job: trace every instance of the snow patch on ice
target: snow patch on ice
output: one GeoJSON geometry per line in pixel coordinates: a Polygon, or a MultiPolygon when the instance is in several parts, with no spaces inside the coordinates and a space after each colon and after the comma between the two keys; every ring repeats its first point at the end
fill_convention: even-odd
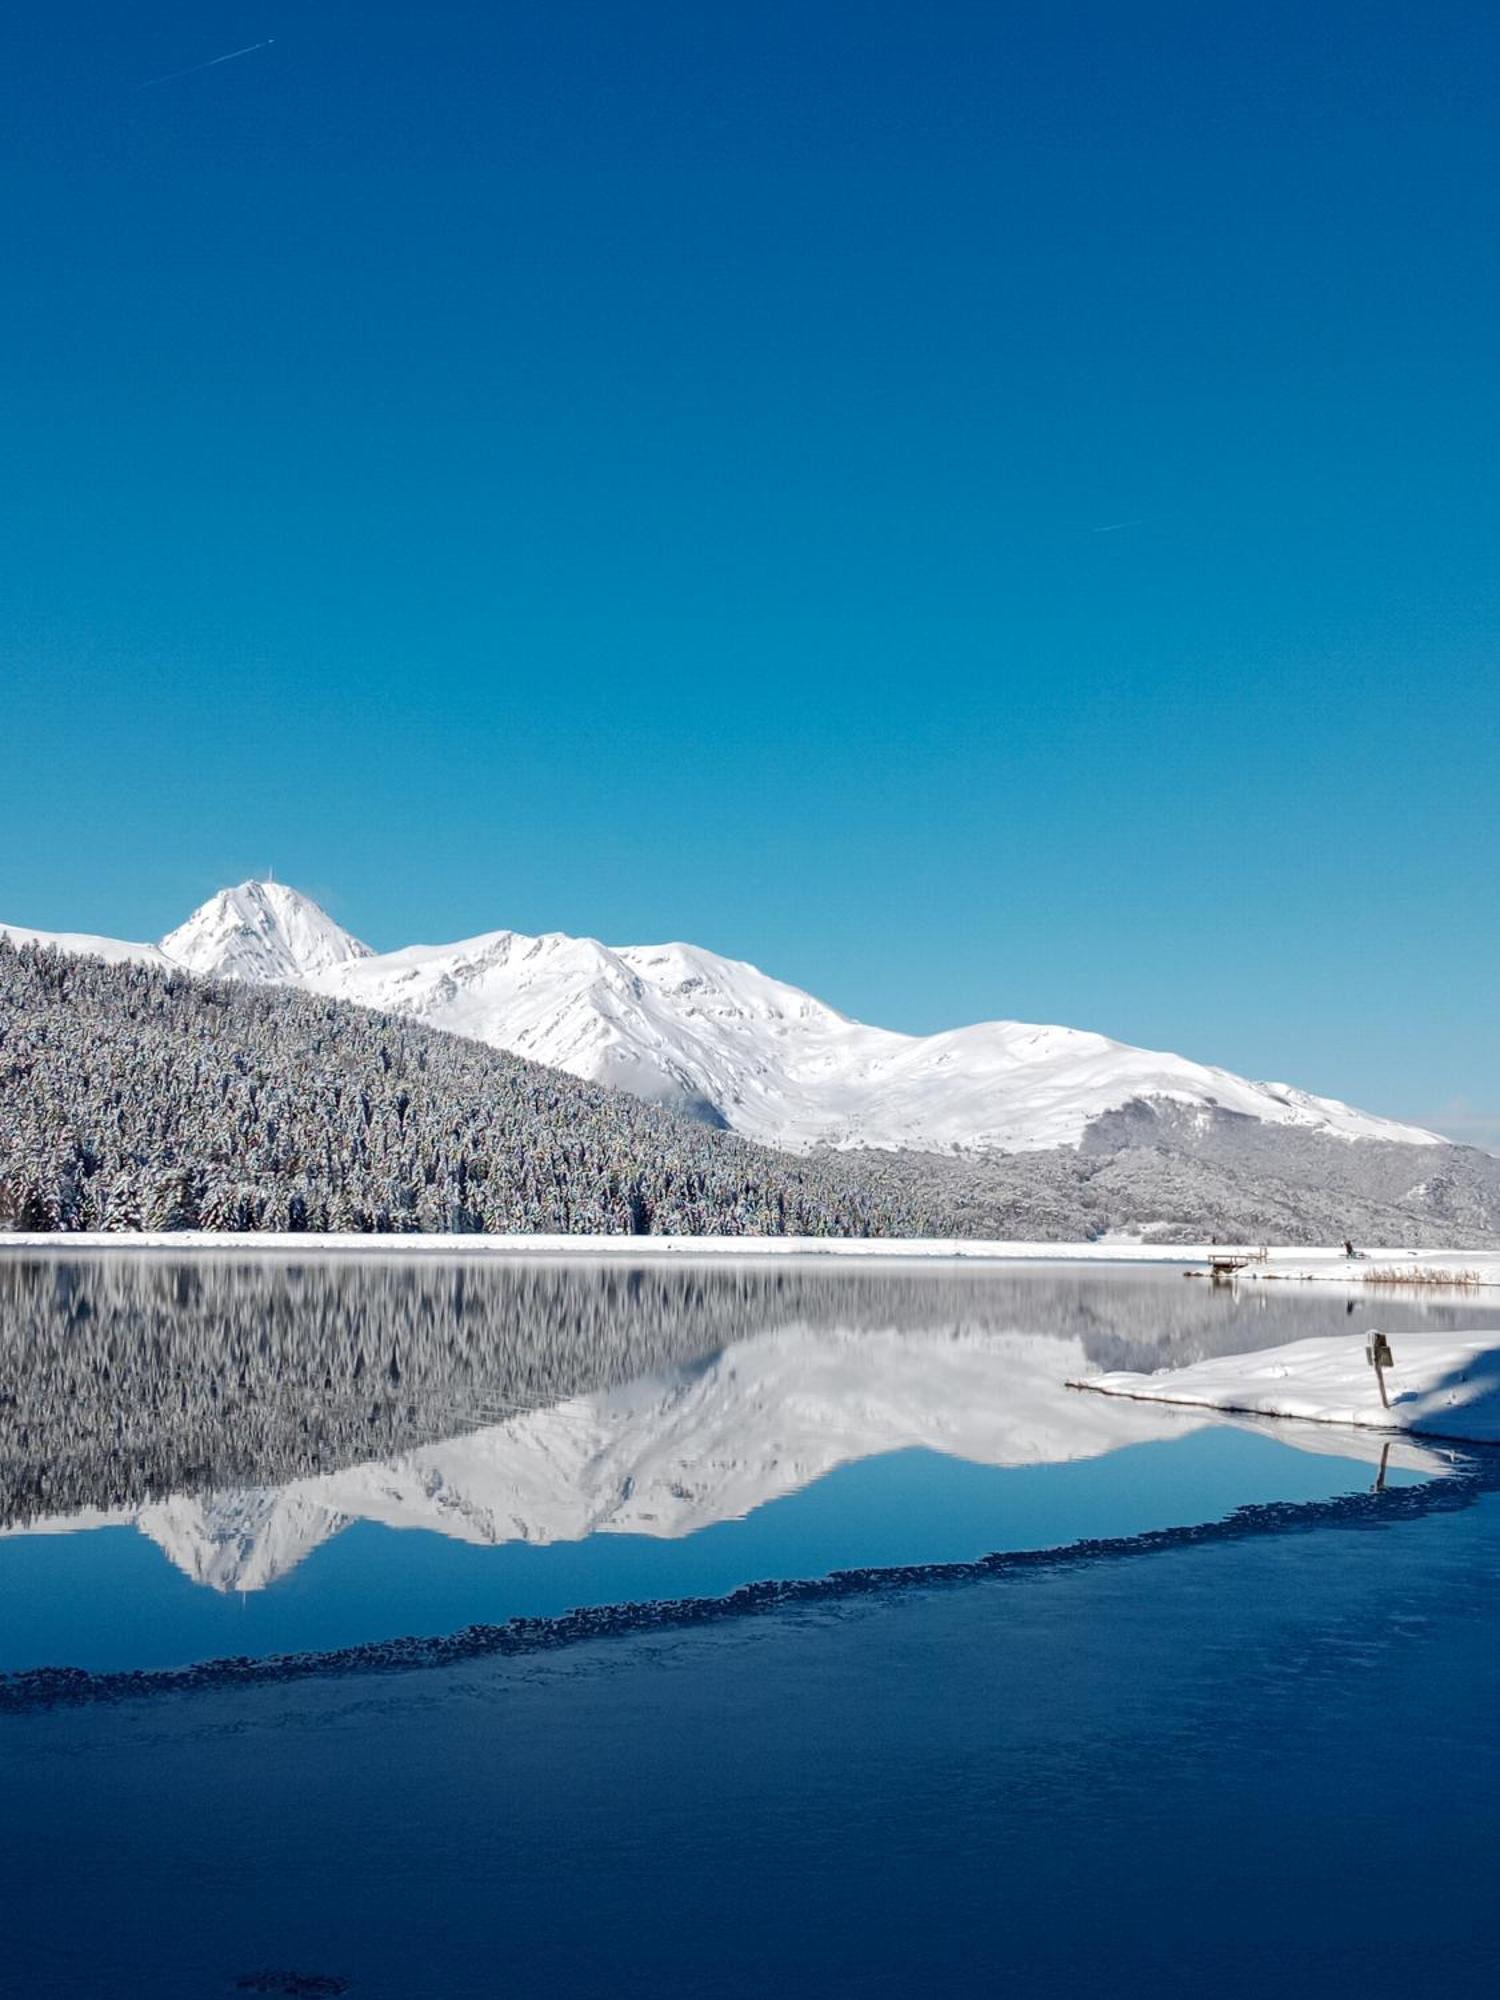
{"type": "Polygon", "coordinates": [[[1363,1335],[1311,1339],[1256,1353],[1222,1357],[1156,1373],[1116,1372],[1075,1380],[1073,1386],[1106,1396],[1152,1403],[1288,1419],[1476,1443],[1500,1443],[1500,1329],[1435,1334],[1407,1333],[1390,1337],[1394,1362],[1385,1372],[1390,1408],[1383,1406],[1363,1335]]]}

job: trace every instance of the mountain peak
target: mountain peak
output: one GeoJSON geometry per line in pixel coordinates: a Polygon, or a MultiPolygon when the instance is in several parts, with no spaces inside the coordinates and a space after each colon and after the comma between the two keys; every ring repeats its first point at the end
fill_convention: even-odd
{"type": "Polygon", "coordinates": [[[315,902],[284,882],[251,880],[219,891],[160,942],[165,956],[195,974],[241,979],[256,983],[295,981],[371,955],[370,948],[344,930],[315,902]]]}
{"type": "Polygon", "coordinates": [[[197,975],[299,987],[403,1016],[689,1113],[760,1143],[798,1153],[824,1147],[999,1155],[1081,1147],[1102,1132],[1157,1134],[1163,1119],[1204,1133],[1226,1118],[1351,1140],[1440,1148],[1440,1135],[1387,1120],[1287,1085],[1256,1082],[1169,1052],[1138,1048],[1083,1030],[997,1020],[919,1037],[862,1023],[746,963],[685,943],[610,947],[588,937],[496,931],[448,945],[415,946],[378,955],[335,923],[315,902],[282,882],[250,880],[222,890],[156,947],[16,930],[17,941],[147,963],[165,962],[197,975]]]}

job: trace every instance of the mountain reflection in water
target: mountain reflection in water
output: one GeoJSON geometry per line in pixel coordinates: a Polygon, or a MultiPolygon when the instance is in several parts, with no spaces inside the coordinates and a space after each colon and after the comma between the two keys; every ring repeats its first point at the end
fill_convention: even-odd
{"type": "MultiPolygon", "coordinates": [[[[465,1543],[545,1545],[609,1533],[674,1539],[746,1515],[850,1462],[915,1448],[993,1468],[1075,1461],[1200,1428],[1206,1416],[1076,1396],[1064,1380],[1098,1366],[1155,1365],[1273,1344],[1347,1322],[1345,1300],[1303,1293],[1243,1296],[1182,1282],[1180,1273],[1043,1268],[947,1271],[752,1266],[652,1267],[404,1260],[395,1255],[307,1261],[50,1255],[0,1259],[0,1353],[10,1391],[0,1408],[0,1525],[14,1534],[136,1524],[193,1580],[224,1592],[262,1589],[355,1521],[431,1530],[465,1543]]],[[[1312,1448],[1367,1456],[1365,1443],[1302,1438],[1312,1448]]],[[[1396,1462],[1415,1471],[1439,1462],[1405,1445],[1396,1462]]],[[[1461,1310],[1429,1307],[1424,1325],[1461,1310]]]]}

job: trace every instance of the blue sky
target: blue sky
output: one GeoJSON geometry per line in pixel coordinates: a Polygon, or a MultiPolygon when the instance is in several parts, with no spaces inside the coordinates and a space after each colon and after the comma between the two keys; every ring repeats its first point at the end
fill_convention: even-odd
{"type": "Polygon", "coordinates": [[[1500,22],[1490,5],[923,4],[577,4],[571,0],[54,3],[0,29],[1,315],[0,916],[44,926],[157,936],[220,883],[274,866],[379,947],[509,925],[633,941],[682,936],[749,958],[864,1017],[917,1031],[997,1015],[1081,1024],[1500,1139],[1496,923],[1496,515],[1500,22]],[[164,83],[150,80],[271,37],[269,48],[164,83]]]}

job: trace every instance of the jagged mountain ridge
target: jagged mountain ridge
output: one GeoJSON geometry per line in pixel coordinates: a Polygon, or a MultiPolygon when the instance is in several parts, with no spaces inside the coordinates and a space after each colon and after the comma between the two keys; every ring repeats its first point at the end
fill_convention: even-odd
{"type": "Polygon", "coordinates": [[[1081,1146],[1095,1121],[1133,1105],[1160,1102],[1215,1118],[1225,1114],[1296,1132],[1425,1147],[1447,1146],[1442,1138],[1279,1083],[1259,1083],[1168,1053],[1144,1050],[1081,1030],[995,1020],[922,1038],[862,1024],[748,964],[685,943],[611,948],[594,939],[497,931],[451,944],[376,953],[286,884],[251,882],[219,892],[157,946],[6,928],[17,941],[51,942],[68,951],[179,967],[199,976],[291,985],[421,1021],[722,1125],[759,1142],[795,1151],[826,1147],[1006,1154],[1081,1146]]]}

